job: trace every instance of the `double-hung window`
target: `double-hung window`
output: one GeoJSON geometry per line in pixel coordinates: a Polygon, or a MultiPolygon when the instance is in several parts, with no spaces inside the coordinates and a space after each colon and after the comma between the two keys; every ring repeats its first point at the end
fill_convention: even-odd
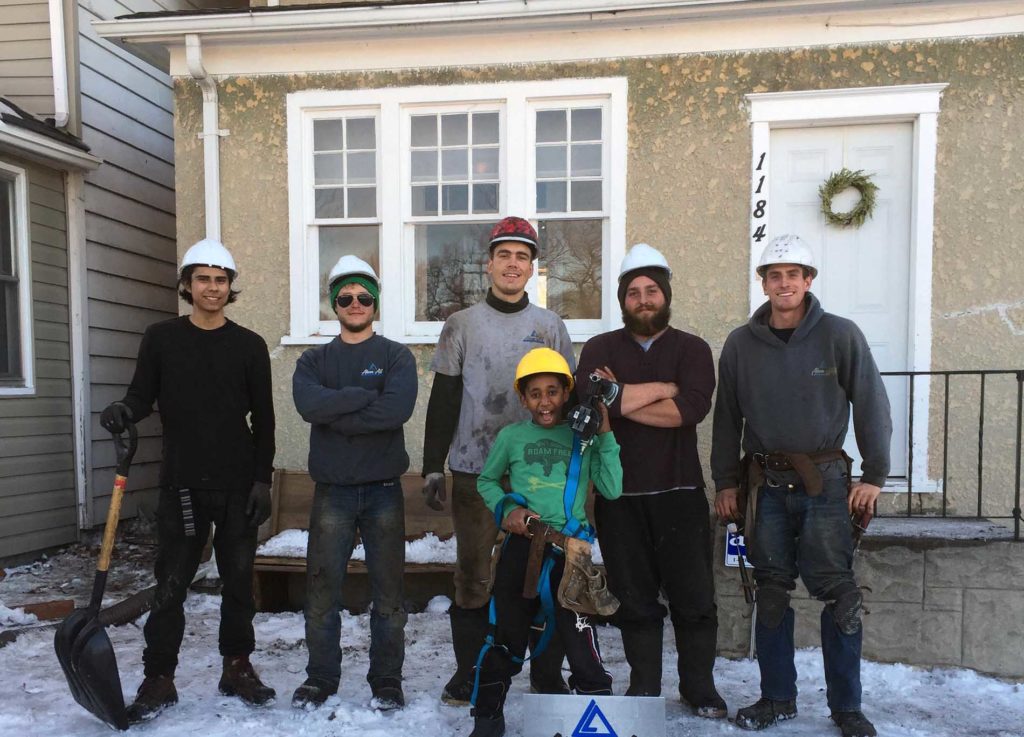
{"type": "Polygon", "coordinates": [[[26,176],[24,170],[0,162],[0,396],[31,394],[34,390],[32,343],[31,303],[28,232],[28,210],[26,176]]]}
{"type": "Polygon", "coordinates": [[[582,340],[619,323],[613,271],[624,252],[626,132],[626,81],[618,78],[342,91],[306,91],[288,95],[291,286],[291,332],[284,343],[319,343],[338,333],[338,323],[324,295],[329,271],[340,256],[350,253],[370,262],[382,280],[379,332],[405,342],[434,342],[447,316],[484,298],[487,288],[488,232],[506,214],[527,217],[539,231],[539,254],[527,290],[531,301],[561,314],[574,338],[582,340]]]}

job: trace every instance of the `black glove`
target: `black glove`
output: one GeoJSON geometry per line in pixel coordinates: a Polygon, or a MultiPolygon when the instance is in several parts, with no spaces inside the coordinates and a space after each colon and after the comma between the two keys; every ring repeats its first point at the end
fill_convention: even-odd
{"type": "Polygon", "coordinates": [[[246,516],[250,527],[258,527],[270,517],[272,507],[270,485],[264,482],[255,481],[249,493],[246,505],[246,516]]]}
{"type": "Polygon", "coordinates": [[[438,511],[443,510],[444,506],[442,502],[446,500],[447,495],[446,490],[446,482],[444,474],[439,472],[427,473],[422,491],[427,505],[431,508],[438,511]]]}
{"type": "Polygon", "coordinates": [[[607,406],[611,406],[621,391],[621,384],[602,377],[595,372],[589,375],[588,395],[594,397],[599,397],[602,402],[607,406]]]}
{"type": "Polygon", "coordinates": [[[119,434],[125,431],[127,425],[134,419],[130,408],[124,403],[120,401],[115,401],[106,407],[102,412],[100,418],[100,423],[103,428],[108,431],[115,434],[119,434]]]}

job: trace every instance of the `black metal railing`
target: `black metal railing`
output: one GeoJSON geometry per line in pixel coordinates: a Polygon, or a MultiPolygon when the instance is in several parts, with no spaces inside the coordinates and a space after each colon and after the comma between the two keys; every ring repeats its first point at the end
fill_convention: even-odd
{"type": "MultiPolygon", "coordinates": [[[[1022,453],[1022,412],[1024,408],[1024,370],[957,370],[953,371],[906,371],[882,372],[882,377],[906,377],[908,384],[907,411],[906,484],[907,507],[905,517],[914,517],[914,451],[915,387],[920,377],[940,377],[942,382],[942,456],[941,507],[936,516],[953,519],[1013,520],[1013,540],[1021,541],[1021,475],[1022,453]],[[1016,385],[1016,431],[1013,437],[1013,464],[1012,506],[1006,515],[984,513],[984,500],[983,496],[985,464],[986,390],[989,378],[998,376],[1013,377],[1016,385]],[[950,377],[978,377],[978,386],[976,476],[977,486],[975,510],[973,514],[950,513],[949,489],[950,429],[950,377]]],[[[931,439],[926,437],[925,442],[930,443],[931,439]]]]}

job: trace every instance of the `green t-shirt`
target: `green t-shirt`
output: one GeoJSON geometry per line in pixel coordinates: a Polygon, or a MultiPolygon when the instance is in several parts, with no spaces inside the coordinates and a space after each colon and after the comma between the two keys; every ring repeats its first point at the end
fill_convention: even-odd
{"type": "MultiPolygon", "coordinates": [[[[512,491],[521,494],[527,501],[528,509],[539,514],[544,523],[561,530],[566,522],[563,499],[572,447],[573,434],[567,423],[548,429],[535,425],[532,420],[506,426],[498,434],[478,479],[478,490],[488,507],[493,510],[504,494],[500,479],[507,474],[510,478],[512,491]]],[[[594,442],[584,451],[579,480],[579,488],[573,508],[573,515],[582,525],[587,523],[585,506],[589,481],[593,481],[595,488],[607,499],[616,499],[622,495],[622,469],[619,457],[619,447],[613,432],[596,435],[594,442]]],[[[512,502],[506,502],[504,517],[516,507],[512,502]]]]}

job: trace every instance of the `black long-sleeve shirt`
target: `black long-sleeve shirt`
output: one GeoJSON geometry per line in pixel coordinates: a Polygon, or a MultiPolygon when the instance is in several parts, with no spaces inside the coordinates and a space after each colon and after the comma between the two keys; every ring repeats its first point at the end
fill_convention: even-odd
{"type": "Polygon", "coordinates": [[[271,482],[275,449],[275,424],[271,385],[270,362],[266,343],[259,335],[229,320],[222,327],[212,330],[200,329],[185,316],[150,325],[141,342],[135,373],[124,400],[137,423],[153,412],[154,401],[158,402],[163,428],[163,457],[161,484],[198,489],[248,489],[254,481],[271,482]]]}

